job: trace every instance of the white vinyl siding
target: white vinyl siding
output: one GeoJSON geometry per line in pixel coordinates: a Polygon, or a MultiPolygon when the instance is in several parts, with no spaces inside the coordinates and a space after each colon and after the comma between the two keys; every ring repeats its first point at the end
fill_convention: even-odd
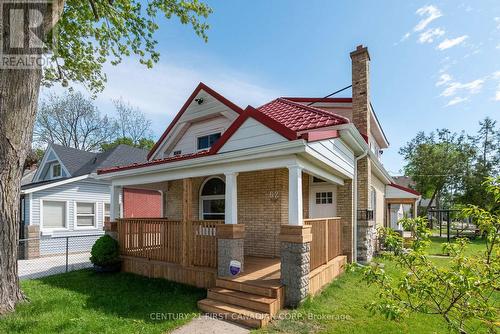
{"type": "Polygon", "coordinates": [[[345,175],[352,178],[354,174],[354,154],[350,148],[339,138],[332,139],[309,143],[308,146],[318,153],[324,158],[327,163],[345,175]]]}
{"type": "Polygon", "coordinates": [[[43,201],[42,208],[43,215],[42,226],[45,229],[62,229],[66,228],[67,224],[66,218],[67,216],[66,212],[67,204],[65,201],[43,201]]]}
{"type": "Polygon", "coordinates": [[[268,127],[257,121],[255,119],[249,118],[239,128],[224,145],[219,152],[221,153],[255,147],[261,147],[263,146],[287,141],[287,139],[268,127]]]}
{"type": "Polygon", "coordinates": [[[38,191],[31,194],[31,200],[32,215],[29,219],[29,223],[35,225],[40,225],[43,219],[40,214],[44,209],[40,206],[42,202],[49,201],[60,201],[67,202],[67,228],[62,230],[54,229],[45,229],[42,223],[41,230],[42,234],[49,234],[55,236],[78,235],[84,235],[89,233],[103,233],[104,209],[104,203],[110,203],[110,185],[104,182],[85,180],[81,180],[38,191]],[[77,227],[76,220],[76,202],[81,202],[96,203],[95,208],[95,226],[91,227],[77,227]]]}

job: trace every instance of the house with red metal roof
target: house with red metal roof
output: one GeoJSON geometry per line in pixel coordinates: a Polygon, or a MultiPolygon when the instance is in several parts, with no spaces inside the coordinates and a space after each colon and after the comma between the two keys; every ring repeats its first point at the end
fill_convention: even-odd
{"type": "MultiPolygon", "coordinates": [[[[381,162],[381,153],[390,146],[370,101],[369,68],[370,58],[367,47],[358,46],[350,55],[352,62],[352,98],[338,98],[280,97],[259,107],[240,107],[203,83],[199,84],[149,153],[147,162],[105,168],[98,171],[99,178],[111,182],[111,222],[106,228],[120,243],[124,270],[208,288],[208,298],[198,304],[204,311],[240,315],[239,319],[247,325],[262,326],[283,306],[295,306],[309,294],[313,294],[341,273],[347,262],[370,262],[377,249],[376,228],[380,226],[397,226],[397,218],[403,215],[415,215],[415,201],[420,195],[411,189],[396,185],[381,162]],[[124,188],[151,189],[162,192],[162,216],[156,219],[122,218],[123,203],[119,199],[124,188]]],[[[145,205],[138,202],[127,205],[145,205]]]]}

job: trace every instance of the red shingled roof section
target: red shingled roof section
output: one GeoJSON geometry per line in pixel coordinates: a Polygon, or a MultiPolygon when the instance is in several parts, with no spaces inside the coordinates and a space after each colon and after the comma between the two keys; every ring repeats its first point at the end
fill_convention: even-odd
{"type": "Polygon", "coordinates": [[[278,98],[258,108],[259,111],[290,129],[298,132],[313,129],[349,123],[349,119],[331,112],[310,106],[307,106],[281,98],[278,98]]]}

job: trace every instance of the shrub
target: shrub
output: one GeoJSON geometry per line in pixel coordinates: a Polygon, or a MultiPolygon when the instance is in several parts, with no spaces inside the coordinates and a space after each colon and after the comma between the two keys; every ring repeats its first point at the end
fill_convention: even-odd
{"type": "Polygon", "coordinates": [[[117,264],[120,262],[119,255],[119,243],[109,235],[105,235],[96,240],[96,241],[92,248],[90,260],[93,264],[104,267],[107,266],[112,266],[117,264]]]}

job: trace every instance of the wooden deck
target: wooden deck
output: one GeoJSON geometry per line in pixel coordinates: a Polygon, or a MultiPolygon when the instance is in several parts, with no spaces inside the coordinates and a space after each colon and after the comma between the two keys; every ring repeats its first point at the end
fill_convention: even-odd
{"type": "Polygon", "coordinates": [[[265,258],[249,256],[246,256],[244,260],[244,270],[241,274],[234,278],[225,278],[225,279],[240,283],[242,283],[269,288],[279,288],[283,285],[280,282],[280,258],[265,258]]]}

